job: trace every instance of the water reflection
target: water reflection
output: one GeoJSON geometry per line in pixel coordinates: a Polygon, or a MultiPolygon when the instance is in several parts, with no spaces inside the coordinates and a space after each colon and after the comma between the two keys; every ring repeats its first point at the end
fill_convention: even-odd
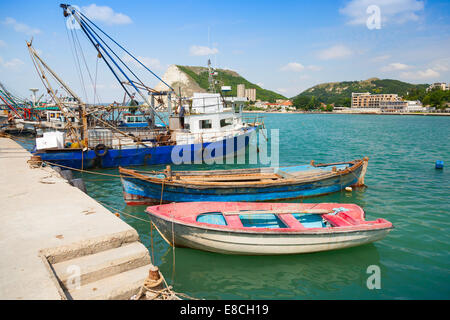
{"type": "MultiPolygon", "coordinates": [[[[200,297],[213,299],[217,298],[228,299],[307,299],[327,292],[331,295],[340,291],[343,287],[355,285],[366,289],[367,269],[368,265],[377,265],[383,268],[380,262],[380,256],[375,245],[370,244],[359,247],[327,252],[296,255],[268,256],[243,256],[225,255],[184,248],[176,248],[175,255],[176,267],[174,284],[177,289],[200,297]]],[[[172,274],[173,251],[168,245],[161,259],[160,269],[166,271],[166,276],[172,274]]]]}

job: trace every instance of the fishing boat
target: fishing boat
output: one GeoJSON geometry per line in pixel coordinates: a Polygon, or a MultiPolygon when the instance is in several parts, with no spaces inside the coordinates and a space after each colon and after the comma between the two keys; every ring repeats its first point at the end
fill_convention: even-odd
{"type": "Polygon", "coordinates": [[[368,163],[368,157],[362,159],[344,162],[316,164],[312,160],[309,165],[304,165],[274,168],[270,167],[243,169],[199,171],[172,171],[170,167],[163,171],[150,173],[143,171],[129,169],[120,167],[119,171],[123,187],[124,200],[129,205],[157,204],[161,203],[201,201],[269,201],[317,196],[339,191],[353,185],[358,186],[363,186],[368,163]]]}
{"type": "Polygon", "coordinates": [[[306,253],[340,249],[362,245],[383,239],[393,228],[392,223],[381,218],[371,221],[365,221],[365,213],[362,208],[354,204],[320,203],[280,203],[204,202],[194,203],[175,203],[148,207],[146,211],[153,224],[166,242],[173,246],[182,247],[227,254],[252,255],[273,255],[306,253]]]}
{"type": "MultiPolygon", "coordinates": [[[[243,119],[242,112],[243,102],[234,101],[230,103],[219,93],[215,93],[215,79],[210,79],[212,91],[207,93],[200,99],[193,97],[188,101],[170,85],[165,82],[127,50],[108,35],[79,10],[69,5],[62,4],[64,17],[74,19],[94,48],[95,56],[104,61],[124,91],[124,95],[130,99],[129,107],[139,113],[125,115],[120,123],[114,122],[102,112],[113,106],[98,106],[97,110],[91,110],[49,67],[28,42],[28,47],[33,61],[38,67],[38,74],[63,114],[68,113],[67,109],[51,87],[46,73],[50,74],[58,83],[76,101],[78,122],[67,121],[66,134],[61,141],[53,139],[58,134],[53,134],[38,138],[33,155],[38,156],[47,163],[78,169],[101,168],[109,168],[124,166],[166,164],[195,163],[237,154],[244,151],[250,141],[250,137],[262,125],[256,121],[251,122],[243,119]],[[167,90],[157,91],[144,84],[133,69],[141,69],[145,74],[149,73],[167,86],[167,90]],[[156,110],[167,103],[167,116],[159,114],[156,110]],[[177,104],[180,111],[188,110],[184,115],[177,111],[177,104]]],[[[72,40],[77,43],[78,38],[72,40]]]]}

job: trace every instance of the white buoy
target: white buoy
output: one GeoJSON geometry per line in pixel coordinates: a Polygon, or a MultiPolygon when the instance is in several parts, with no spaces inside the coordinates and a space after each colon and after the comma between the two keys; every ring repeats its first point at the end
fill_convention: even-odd
{"type": "Polygon", "coordinates": [[[349,192],[352,192],[352,187],[346,187],[345,190],[349,192]]]}

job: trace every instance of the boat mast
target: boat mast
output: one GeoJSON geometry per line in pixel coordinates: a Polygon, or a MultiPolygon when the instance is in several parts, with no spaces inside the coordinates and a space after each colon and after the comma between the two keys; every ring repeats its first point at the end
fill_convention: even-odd
{"type": "MultiPolygon", "coordinates": [[[[32,46],[32,42],[27,42],[27,46],[31,57],[33,62],[40,77],[48,91],[48,92],[52,94],[52,98],[54,99],[60,110],[64,115],[66,117],[70,132],[74,136],[77,141],[84,140],[85,145],[87,145],[87,134],[84,132],[87,131],[87,121],[83,121],[83,127],[86,123],[86,127],[84,128],[80,140],[78,134],[69,119],[69,116],[62,106],[63,106],[63,102],[58,98],[46,76],[42,66],[46,68],[52,75],[68,92],[84,106],[84,104],[78,96],[71,90],[43,60],[37,53],[32,46]]],[[[85,114],[85,110],[83,113],[85,114]]]]}
{"type": "MultiPolygon", "coordinates": [[[[88,137],[87,128],[86,105],[79,96],[75,94],[68,85],[66,85],[64,81],[51,69],[39,55],[33,47],[31,42],[27,42],[27,45],[32,56],[39,60],[39,61],[52,75],[64,88],[74,99],[78,101],[79,109],[79,116],[82,121],[82,126],[81,137],[86,147],[88,142],[87,139],[88,137]]],[[[43,70],[41,69],[42,74],[42,78],[46,80],[47,84],[50,86],[47,79],[45,78],[43,70]]],[[[58,105],[62,105],[62,101],[59,101],[58,105]]],[[[65,111],[60,107],[61,110],[64,114],[65,111]]],[[[54,97],[58,100],[58,99],[54,93],[54,97]]],[[[65,114],[66,118],[67,118],[66,114],[65,114]]]]}
{"type": "MultiPolygon", "coordinates": [[[[77,22],[81,28],[81,29],[98,52],[98,56],[102,58],[130,99],[134,100],[134,95],[128,91],[124,84],[131,85],[143,100],[143,101],[147,103],[147,99],[139,88],[122,69],[110,54],[115,56],[136,79],[138,80],[140,85],[146,87],[136,75],[106,43],[94,29],[94,27],[97,29],[143,67],[159,79],[173,91],[173,88],[157,76],[141,62],[96,25],[83,14],[69,4],[61,4],[60,6],[63,10],[64,17],[71,15],[77,22]],[[118,75],[114,69],[114,67],[126,78],[127,82],[124,82],[120,80],[118,75]]],[[[150,104],[149,106],[152,110],[164,124],[167,129],[169,127],[164,120],[154,108],[150,104]]]]}

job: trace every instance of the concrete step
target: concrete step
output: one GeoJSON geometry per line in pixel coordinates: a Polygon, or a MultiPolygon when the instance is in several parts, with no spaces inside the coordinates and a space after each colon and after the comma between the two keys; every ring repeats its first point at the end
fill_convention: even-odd
{"type": "Polygon", "coordinates": [[[113,276],[120,273],[146,265],[150,263],[149,253],[146,247],[140,242],[135,242],[115,248],[57,263],[52,266],[59,280],[65,289],[71,289],[74,285],[78,285],[82,286],[101,279],[113,276]],[[74,279],[76,275],[81,275],[77,284],[78,279],[74,279]]]}
{"type": "MultiPolygon", "coordinates": [[[[60,246],[39,250],[45,256],[46,256],[49,263],[54,264],[64,261],[93,254],[122,246],[128,244],[140,241],[137,231],[133,229],[123,231],[92,238],[90,237],[84,240],[60,246]]],[[[90,211],[85,212],[83,211],[84,214],[91,213],[90,211]]]]}
{"type": "Polygon", "coordinates": [[[129,299],[134,295],[138,293],[148,275],[151,264],[148,264],[141,267],[117,274],[113,276],[89,283],[78,288],[72,290],[67,293],[69,299],[80,300],[124,300],[129,299]]]}

